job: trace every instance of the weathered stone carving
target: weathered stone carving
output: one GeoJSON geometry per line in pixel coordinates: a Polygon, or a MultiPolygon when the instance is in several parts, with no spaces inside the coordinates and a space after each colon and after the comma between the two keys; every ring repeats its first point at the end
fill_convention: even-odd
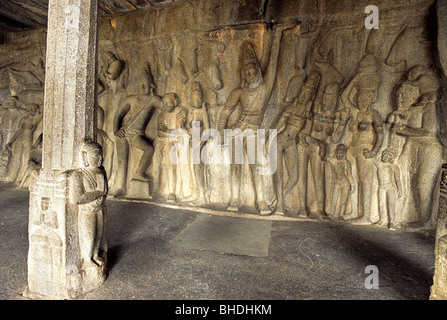
{"type": "Polygon", "coordinates": [[[29,160],[24,171],[22,176],[19,179],[20,183],[19,187],[29,187],[31,177],[33,173],[38,170],[42,167],[42,144],[43,134],[40,134],[31,148],[29,160]]]}
{"type": "Polygon", "coordinates": [[[81,267],[87,277],[91,277],[93,283],[100,283],[104,281],[106,269],[107,245],[105,234],[106,213],[105,200],[108,191],[106,174],[102,165],[102,148],[99,144],[90,142],[85,142],[81,149],[81,155],[83,167],[74,171],[70,175],[69,180],[68,195],[70,203],[76,205],[77,209],[77,224],[78,230],[80,258],[82,262],[81,267]]]}
{"type": "Polygon", "coordinates": [[[358,209],[357,213],[358,219],[354,222],[363,223],[371,223],[370,217],[371,213],[371,198],[374,175],[374,170],[373,159],[378,153],[382,145],[384,136],[382,118],[378,111],[372,108],[373,103],[377,97],[380,80],[378,73],[377,62],[376,57],[367,54],[361,61],[357,70],[357,73],[345,89],[341,96],[341,100],[345,107],[351,108],[351,115],[348,121],[348,128],[352,135],[352,140],[347,150],[355,160],[355,165],[357,170],[358,186],[358,209]]]}
{"type": "Polygon", "coordinates": [[[19,107],[19,102],[17,96],[11,96],[3,103],[3,108],[0,112],[1,122],[0,128],[1,138],[0,150],[4,150],[11,140],[16,133],[19,128],[21,120],[24,116],[24,112],[19,107]]]}
{"type": "MultiPolygon", "coordinates": [[[[307,160],[299,157],[297,147],[297,140],[303,145],[309,148],[309,144],[306,140],[306,136],[297,137],[304,127],[311,113],[311,108],[318,88],[320,77],[320,73],[313,73],[305,82],[296,100],[282,114],[276,126],[279,133],[277,140],[278,149],[277,160],[277,170],[275,174],[275,183],[277,194],[277,201],[276,214],[284,214],[284,196],[289,194],[298,181],[299,172],[303,178],[303,170],[307,171],[307,160]],[[285,162],[289,178],[283,189],[283,159],[285,162]],[[299,158],[300,167],[296,167],[296,161],[299,158]]],[[[306,205],[304,198],[307,197],[303,189],[304,196],[299,199],[302,201],[299,213],[301,215],[308,216],[305,211],[306,205]]],[[[303,179],[307,180],[307,174],[303,179]]]]}
{"type": "MultiPolygon", "coordinates": [[[[166,182],[167,188],[167,195],[166,200],[169,202],[175,202],[177,199],[176,195],[177,183],[179,179],[177,171],[178,160],[182,156],[177,153],[183,150],[175,150],[174,146],[180,142],[179,140],[185,137],[180,133],[187,128],[185,128],[187,113],[185,109],[179,109],[174,112],[178,104],[178,96],[174,93],[167,93],[162,100],[162,108],[158,115],[157,121],[158,135],[154,142],[155,145],[160,155],[163,165],[160,170],[160,174],[166,182]]],[[[181,145],[185,146],[186,142],[181,145]]]]}
{"type": "Polygon", "coordinates": [[[115,140],[117,148],[118,162],[118,170],[115,181],[116,185],[115,197],[123,196],[126,192],[127,174],[130,154],[140,149],[143,153],[140,159],[137,168],[130,179],[143,182],[148,182],[149,178],[146,173],[151,161],[153,155],[154,149],[151,142],[146,136],[145,131],[155,107],[156,108],[161,108],[161,98],[155,94],[155,85],[149,81],[148,76],[150,70],[146,69],[140,80],[139,85],[140,93],[137,95],[128,96],[121,103],[115,114],[113,122],[113,131],[115,135],[115,140]]]}
{"type": "Polygon", "coordinates": [[[392,149],[388,148],[383,150],[381,156],[380,161],[376,157],[375,162],[375,166],[377,167],[378,189],[379,213],[379,220],[376,224],[388,226],[391,228],[395,228],[395,223],[396,219],[395,212],[396,212],[397,198],[402,198],[402,192],[401,173],[399,167],[394,162],[396,155],[396,151],[392,149]]]}
{"type": "Polygon", "coordinates": [[[111,175],[113,171],[113,164],[115,144],[109,137],[107,133],[104,129],[105,116],[105,112],[102,107],[98,106],[97,109],[97,141],[102,147],[104,160],[103,165],[107,174],[108,180],[110,180],[111,175]]]}
{"type": "MultiPolygon", "coordinates": [[[[216,7],[202,0],[193,0],[194,5],[150,8],[143,14],[138,12],[103,21],[99,43],[97,142],[102,145],[110,193],[116,197],[150,199],[152,194],[190,206],[227,206],[228,210],[241,211],[241,206],[255,206],[264,216],[273,213],[296,217],[345,219],[355,223],[375,223],[391,227],[434,227],[438,174],[444,156],[439,137],[445,130],[440,90],[439,65],[429,52],[433,45],[425,11],[412,12],[408,19],[401,18],[400,5],[382,4],[380,30],[368,30],[356,20],[365,12],[356,4],[348,12],[343,5],[284,2],[277,8],[269,2],[259,15],[248,12],[238,15],[226,5],[216,7]],[[230,160],[223,130],[232,129],[254,134],[231,136],[233,142],[242,137],[245,161],[259,129],[277,129],[277,171],[271,176],[259,176],[260,163],[236,164],[235,153],[230,160]],[[179,135],[188,142],[188,163],[171,164],[169,156],[178,141],[168,139],[183,128],[189,135],[179,135]],[[163,110],[162,97],[174,91],[177,97],[173,114],[163,110]],[[183,22],[181,28],[174,22],[162,20],[169,14],[183,22]],[[317,74],[318,82],[311,91],[306,85],[317,74]],[[160,125],[165,123],[168,135],[161,139],[160,125]],[[338,15],[352,13],[352,20],[338,19],[338,15]],[[298,100],[306,98],[310,103],[305,107],[298,106],[298,100]],[[284,21],[302,21],[299,26],[284,25],[284,21]],[[201,139],[194,145],[194,128],[201,139]],[[201,156],[209,157],[210,163],[205,163],[201,156]],[[210,134],[201,135],[210,128],[210,134]],[[220,144],[216,132],[221,135],[220,144]]],[[[1,47],[3,54],[0,59],[1,149],[0,177],[4,181],[12,181],[21,186],[29,185],[31,171],[41,167],[41,145],[38,140],[43,121],[29,132],[21,133],[22,123],[32,122],[28,114],[34,102],[43,113],[42,85],[44,81],[44,44],[28,50],[24,40],[1,47]]],[[[424,1],[415,0],[408,6],[428,9],[424,1]]],[[[48,141],[57,137],[60,127],[53,132],[47,132],[48,141]]],[[[68,142],[53,147],[63,148],[68,155],[68,142]]],[[[246,7],[236,0],[234,10],[246,7]]],[[[268,146],[273,139],[272,135],[266,142],[268,146]]]]}
{"type": "Polygon", "coordinates": [[[84,143],[96,139],[96,98],[97,14],[98,2],[94,0],[77,0],[68,4],[58,0],[50,0],[49,7],[53,10],[49,16],[47,35],[46,66],[42,145],[42,167],[37,173],[32,175],[30,183],[30,208],[28,270],[28,286],[24,296],[35,298],[70,299],[98,287],[105,279],[105,263],[100,258],[105,258],[104,246],[98,248],[98,239],[102,239],[102,230],[100,218],[102,218],[104,197],[107,191],[107,180],[103,169],[98,168],[101,164],[101,154],[98,150],[100,145],[84,143]],[[37,220],[43,222],[43,226],[37,226],[32,223],[37,220]]]}
{"type": "MultiPolygon", "coordinates": [[[[252,46],[249,42],[245,42],[241,48],[241,54],[240,58],[242,81],[241,86],[230,93],[224,108],[221,113],[218,129],[221,134],[221,141],[224,142],[224,129],[227,127],[230,116],[240,102],[242,106],[241,115],[232,129],[236,129],[245,130],[249,129],[255,132],[259,127],[276,79],[277,66],[282,32],[293,27],[289,25],[279,25],[275,27],[272,42],[270,56],[265,74],[262,74],[260,65],[252,46]]],[[[240,193],[241,175],[241,165],[232,160],[231,169],[231,199],[227,210],[232,211],[238,211],[241,205],[240,193]]],[[[256,166],[250,165],[256,193],[257,208],[261,214],[270,214],[272,210],[268,205],[265,199],[262,177],[256,173],[256,166]]],[[[247,142],[244,138],[244,150],[246,150],[247,142]]]]}
{"type": "Polygon", "coordinates": [[[201,84],[198,82],[194,82],[191,89],[190,102],[191,106],[188,110],[188,115],[186,124],[188,132],[191,136],[192,140],[191,142],[190,157],[191,169],[194,174],[193,175],[194,185],[197,186],[199,196],[195,203],[197,205],[208,203],[210,195],[206,183],[209,174],[207,166],[204,164],[201,158],[201,153],[203,145],[204,144],[201,139],[203,132],[210,129],[210,122],[207,103],[204,100],[204,96],[201,84]]]}
{"type": "Polygon", "coordinates": [[[354,179],[352,171],[352,166],[349,160],[346,158],[347,154],[347,147],[343,144],[338,144],[335,150],[335,158],[329,158],[329,169],[333,178],[330,195],[328,198],[329,204],[329,214],[333,216],[336,219],[342,219],[345,214],[350,194],[355,192],[355,188],[354,179]]]}
{"type": "Polygon", "coordinates": [[[34,133],[42,118],[42,114],[39,109],[39,106],[35,104],[31,104],[27,106],[27,110],[23,111],[23,117],[20,122],[18,130],[14,134],[6,145],[5,148],[12,150],[12,156],[11,160],[12,164],[9,169],[6,180],[8,181],[15,182],[18,186],[21,182],[25,171],[31,158],[31,151],[34,141],[34,133]]]}
{"type": "Polygon", "coordinates": [[[433,282],[431,289],[430,300],[443,300],[447,299],[447,263],[446,259],[447,241],[447,164],[443,164],[441,172],[440,187],[439,203],[437,219],[437,224],[435,240],[435,268],[433,282]]]}
{"type": "Polygon", "coordinates": [[[440,169],[438,165],[442,158],[443,150],[437,136],[437,119],[436,102],[438,94],[439,85],[435,78],[427,71],[421,73],[422,69],[418,66],[410,70],[407,81],[402,84],[399,92],[398,101],[403,104],[401,108],[407,112],[400,113],[401,121],[395,121],[390,130],[392,132],[405,138],[405,142],[402,150],[401,157],[407,161],[408,172],[410,173],[408,191],[412,195],[412,200],[418,220],[414,222],[421,226],[428,226],[432,224],[433,196],[440,169]]]}

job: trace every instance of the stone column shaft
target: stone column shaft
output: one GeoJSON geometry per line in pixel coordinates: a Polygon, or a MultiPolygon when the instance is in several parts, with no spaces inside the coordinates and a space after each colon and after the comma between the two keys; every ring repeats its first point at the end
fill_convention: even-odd
{"type": "Polygon", "coordinates": [[[81,143],[85,140],[94,140],[96,130],[94,109],[96,94],[97,16],[98,0],[51,0],[49,4],[46,67],[44,111],[44,131],[42,168],[47,169],[60,170],[78,167],[78,153],[81,143]]]}
{"type": "Polygon", "coordinates": [[[80,256],[80,237],[78,228],[79,206],[70,201],[70,180],[73,170],[81,167],[80,150],[84,140],[96,141],[96,117],[95,106],[96,92],[97,32],[97,20],[98,0],[50,0],[49,5],[43,128],[43,141],[42,168],[30,184],[29,247],[28,260],[28,287],[24,294],[32,298],[70,299],[99,286],[105,279],[105,266],[91,271],[84,268],[85,263],[80,256]]]}

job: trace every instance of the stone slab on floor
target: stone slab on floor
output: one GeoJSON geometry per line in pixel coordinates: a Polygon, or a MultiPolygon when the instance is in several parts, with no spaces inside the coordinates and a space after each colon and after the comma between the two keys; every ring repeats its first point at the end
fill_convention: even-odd
{"type": "Polygon", "coordinates": [[[243,255],[255,257],[267,257],[271,238],[272,222],[270,221],[256,220],[223,216],[205,215],[201,215],[174,238],[169,243],[188,249],[207,250],[216,252],[222,254],[228,254],[243,255]]]}

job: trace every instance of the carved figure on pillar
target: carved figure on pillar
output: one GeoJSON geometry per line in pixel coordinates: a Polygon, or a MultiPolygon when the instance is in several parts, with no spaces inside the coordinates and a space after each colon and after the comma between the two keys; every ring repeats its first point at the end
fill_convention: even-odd
{"type": "Polygon", "coordinates": [[[446,300],[447,298],[447,245],[447,163],[442,164],[440,184],[440,191],[438,207],[437,224],[435,240],[435,270],[433,280],[433,284],[431,288],[430,300],[446,300]]]}
{"type": "MultiPolygon", "coordinates": [[[[270,55],[265,74],[262,74],[259,62],[251,44],[248,42],[243,43],[241,50],[241,70],[242,80],[241,87],[234,89],[230,94],[221,113],[218,125],[218,129],[221,136],[221,143],[224,139],[224,132],[231,114],[239,103],[242,105],[242,112],[237,122],[231,129],[250,130],[256,131],[260,125],[276,79],[281,38],[284,31],[295,26],[293,25],[275,25],[273,32],[273,37],[270,55]]],[[[231,188],[231,199],[227,210],[232,211],[238,211],[241,205],[240,190],[242,168],[242,164],[236,164],[233,160],[230,166],[231,188]]],[[[262,177],[256,171],[256,165],[250,164],[250,171],[254,181],[254,187],[256,191],[256,199],[258,211],[263,215],[271,214],[272,210],[265,199],[262,177]]],[[[244,139],[244,152],[246,152],[246,139],[244,139]]]]}
{"type": "Polygon", "coordinates": [[[99,144],[91,142],[85,142],[81,149],[81,156],[84,167],[76,170],[70,175],[69,186],[69,197],[70,203],[77,205],[78,211],[78,230],[80,254],[82,261],[82,268],[87,272],[91,269],[98,269],[102,275],[105,271],[105,267],[107,251],[107,244],[105,236],[105,226],[106,212],[105,199],[108,191],[106,174],[102,164],[102,148],[99,144]]]}

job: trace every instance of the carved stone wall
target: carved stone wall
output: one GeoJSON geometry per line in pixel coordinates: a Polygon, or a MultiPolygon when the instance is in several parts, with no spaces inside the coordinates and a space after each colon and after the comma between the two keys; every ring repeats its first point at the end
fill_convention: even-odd
{"type": "MultiPolygon", "coordinates": [[[[372,1],[274,1],[256,0],[224,2],[215,0],[179,1],[178,2],[101,20],[99,32],[98,141],[104,148],[104,164],[109,182],[109,196],[117,198],[141,199],[251,213],[254,207],[262,215],[343,219],[358,223],[375,223],[390,227],[435,227],[440,169],[444,159],[443,139],[445,110],[441,106],[443,81],[439,76],[436,40],[436,2],[432,0],[382,1],[379,5],[379,29],[365,28],[365,8],[372,1]],[[250,148],[256,145],[263,133],[258,129],[277,129],[276,143],[272,132],[265,147],[270,162],[278,160],[270,174],[259,174],[262,164],[249,162],[250,148]],[[238,140],[237,129],[243,132],[243,164],[238,164],[219,139],[224,136],[225,129],[232,129],[233,141],[238,140]],[[173,149],[179,145],[188,151],[184,162],[173,164],[173,149]],[[202,135],[203,143],[194,143],[194,134],[202,135]],[[213,139],[201,134],[212,128],[213,139]]],[[[30,170],[40,166],[39,156],[45,56],[45,31],[37,31],[0,47],[1,152],[3,180],[25,187],[30,170]]]]}

